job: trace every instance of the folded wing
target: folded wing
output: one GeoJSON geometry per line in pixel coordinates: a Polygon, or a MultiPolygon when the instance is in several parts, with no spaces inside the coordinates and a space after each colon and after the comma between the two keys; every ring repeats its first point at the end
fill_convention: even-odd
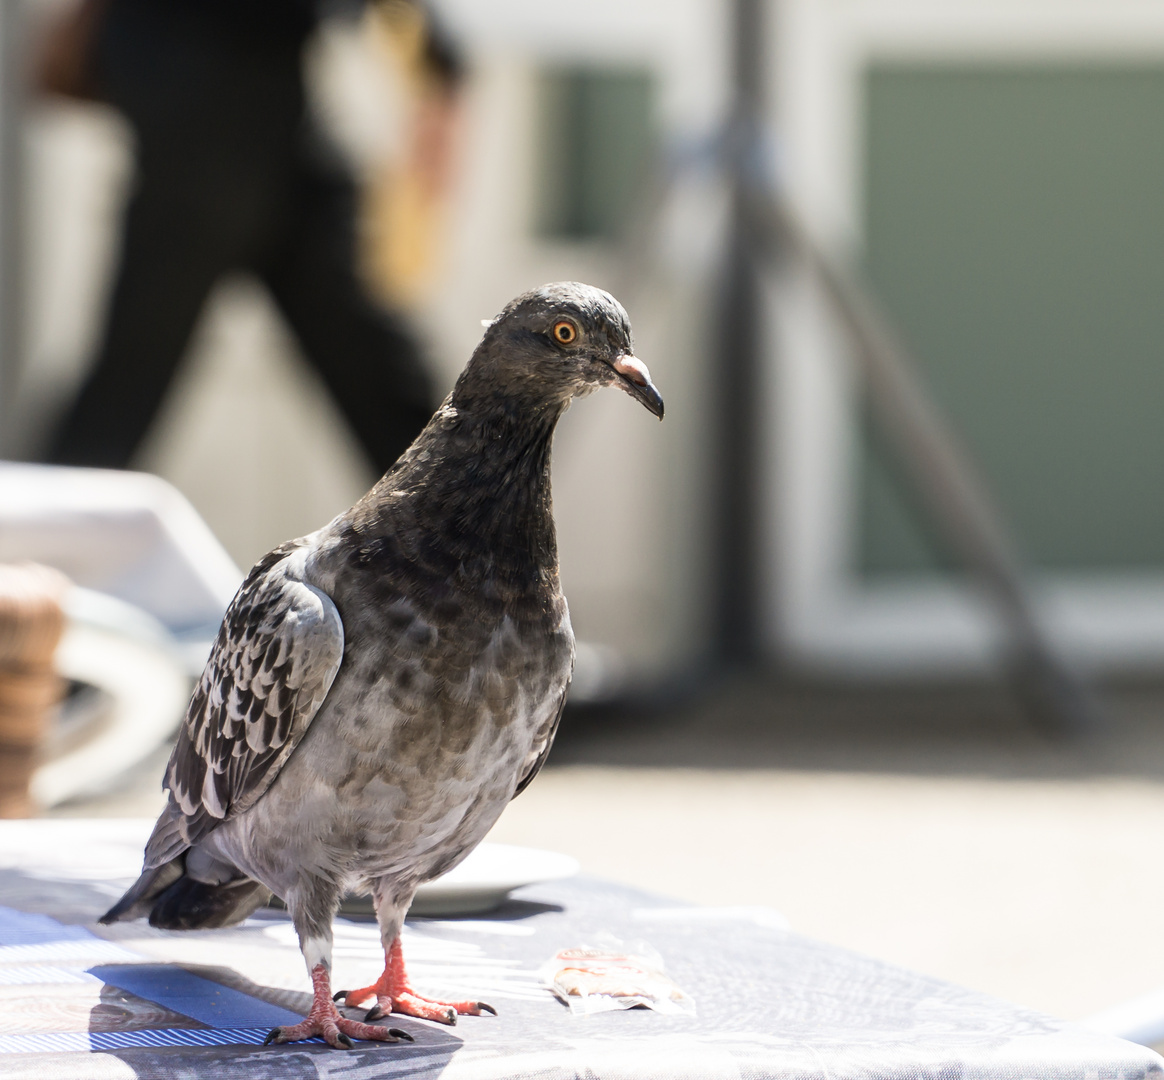
{"type": "Polygon", "coordinates": [[[270,786],[308,728],[324,700],[343,659],[344,633],[338,610],[326,593],[302,580],[302,549],[295,543],[276,549],[255,566],[228,609],[205,669],[190,704],[165,776],[171,799],[146,848],[145,868],[150,870],[174,858],[223,821],[253,805],[270,786]]]}

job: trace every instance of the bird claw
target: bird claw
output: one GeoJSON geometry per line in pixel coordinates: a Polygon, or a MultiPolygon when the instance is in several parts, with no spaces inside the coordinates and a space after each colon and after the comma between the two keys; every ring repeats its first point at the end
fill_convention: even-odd
{"type": "Polygon", "coordinates": [[[430,1020],[451,1026],[457,1025],[458,1015],[480,1015],[484,1013],[498,1015],[497,1010],[487,1003],[476,1001],[448,1002],[430,999],[412,992],[404,992],[392,997],[381,997],[364,1018],[366,1022],[394,1013],[430,1020]]]}
{"type": "MultiPolygon", "coordinates": [[[[391,1011],[390,1002],[387,1008],[379,1002],[368,1010],[364,1018],[364,1023],[371,1023],[390,1015],[391,1011]]],[[[412,1035],[403,1029],[397,1028],[389,1028],[389,1032],[404,1040],[412,1042],[414,1039],[412,1035]]]]}
{"type": "Polygon", "coordinates": [[[454,1026],[457,1020],[457,1010],[452,1004],[429,1000],[406,991],[390,999],[390,1010],[395,1013],[433,1021],[454,1026]]]}
{"type": "Polygon", "coordinates": [[[479,1015],[487,1013],[497,1016],[497,1010],[487,1003],[479,1001],[442,1001],[420,995],[413,989],[404,970],[398,938],[386,953],[385,971],[374,984],[354,990],[336,992],[334,1001],[344,1000],[345,1007],[356,1007],[371,999],[375,1000],[364,1017],[364,1022],[369,1023],[394,1013],[442,1023],[451,1026],[457,1023],[458,1014],[479,1015]]]}
{"type": "Polygon", "coordinates": [[[394,1043],[401,1040],[413,1042],[415,1037],[403,1029],[378,1027],[345,1018],[337,1014],[334,1018],[309,1015],[304,1021],[291,1027],[277,1027],[271,1030],[264,1040],[263,1046],[303,1040],[317,1036],[322,1037],[332,1048],[349,1050],[354,1049],[353,1039],[394,1043]]]}
{"type": "MultiPolygon", "coordinates": [[[[382,1027],[350,1019],[341,1014],[335,1003],[338,998],[349,996],[342,991],[332,996],[327,967],[321,963],[312,968],[313,1003],[308,1015],[296,1025],[276,1027],[269,1032],[263,1044],[294,1042],[319,1036],[336,1049],[353,1050],[353,1039],[394,1043],[402,1039],[410,1042],[414,1041],[412,1036],[402,1029],[382,1027]]],[[[363,995],[364,991],[357,991],[357,995],[363,995]]]]}

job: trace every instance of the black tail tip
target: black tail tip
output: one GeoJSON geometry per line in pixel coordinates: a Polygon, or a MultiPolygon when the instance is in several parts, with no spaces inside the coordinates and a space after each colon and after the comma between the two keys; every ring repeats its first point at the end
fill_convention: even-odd
{"type": "Polygon", "coordinates": [[[126,906],[121,901],[111,908],[97,920],[100,925],[110,925],[119,921],[124,913],[126,906]]]}

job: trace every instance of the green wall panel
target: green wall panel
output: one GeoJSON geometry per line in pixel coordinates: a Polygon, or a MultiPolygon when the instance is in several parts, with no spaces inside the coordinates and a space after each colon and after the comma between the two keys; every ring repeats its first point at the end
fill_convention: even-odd
{"type": "MultiPolygon", "coordinates": [[[[975,454],[1027,553],[1039,566],[1060,569],[1164,568],[1164,67],[928,66],[881,65],[866,72],[865,267],[870,282],[921,361],[928,384],[975,454]]],[[[920,515],[867,425],[860,468],[860,568],[868,575],[936,568],[939,562],[920,515]]]]}
{"type": "Polygon", "coordinates": [[[557,68],[541,72],[538,82],[538,123],[536,144],[537,186],[536,227],[540,235],[563,239],[615,239],[620,236],[639,196],[653,148],[653,85],[650,73],[644,69],[584,68],[557,68]]]}

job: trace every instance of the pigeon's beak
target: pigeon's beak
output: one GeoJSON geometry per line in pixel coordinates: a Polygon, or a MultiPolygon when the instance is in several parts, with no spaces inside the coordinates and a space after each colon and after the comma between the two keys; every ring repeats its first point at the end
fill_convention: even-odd
{"type": "Polygon", "coordinates": [[[620,385],[629,394],[638,400],[652,413],[662,420],[664,415],[664,401],[652,382],[646,365],[636,357],[630,354],[624,354],[617,357],[611,365],[620,378],[620,385]]]}

